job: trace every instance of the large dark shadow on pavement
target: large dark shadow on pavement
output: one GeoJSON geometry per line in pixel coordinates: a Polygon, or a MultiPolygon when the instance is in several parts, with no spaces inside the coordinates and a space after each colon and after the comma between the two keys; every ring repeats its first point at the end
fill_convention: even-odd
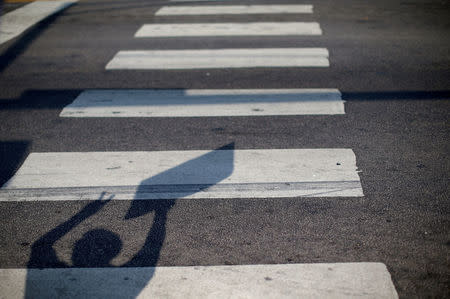
{"type": "MultiPolygon", "coordinates": [[[[125,287],[119,297],[130,298],[136,298],[153,276],[166,235],[166,225],[168,212],[176,204],[176,198],[182,198],[199,192],[218,183],[231,175],[233,171],[234,159],[234,144],[232,143],[207,153],[197,158],[188,161],[166,171],[142,181],[124,219],[132,219],[152,212],[154,213],[153,222],[150,226],[144,245],[130,260],[120,267],[150,267],[136,280],[128,282],[133,285],[125,287]],[[170,194],[177,195],[170,199],[149,199],[144,195],[149,193],[149,187],[164,193],[163,198],[170,198],[170,194]],[[180,178],[188,182],[196,181],[196,178],[205,177],[205,172],[208,176],[208,184],[170,184],[180,178]],[[164,186],[160,182],[170,182],[164,186]]],[[[44,235],[33,244],[30,258],[27,268],[65,268],[69,267],[82,268],[114,267],[110,261],[122,250],[122,241],[118,235],[106,229],[93,229],[84,234],[82,238],[75,243],[72,255],[72,266],[59,260],[53,247],[56,242],[77,226],[103,208],[115,195],[107,196],[103,193],[99,199],[90,203],[74,216],[68,220],[44,235]]],[[[42,272],[29,270],[27,275],[26,290],[25,298],[48,297],[48,291],[55,288],[54,281],[41,279],[42,272]]],[[[77,281],[71,281],[64,285],[66,294],[77,294],[77,281]]]]}
{"type": "Polygon", "coordinates": [[[27,141],[1,141],[0,144],[0,187],[4,185],[14,174],[25,159],[28,152],[29,144],[31,144],[27,141]]]}
{"type": "Polygon", "coordinates": [[[63,109],[67,105],[74,101],[74,99],[83,91],[78,89],[50,90],[35,90],[31,89],[25,91],[17,98],[4,99],[0,98],[0,111],[18,111],[29,110],[52,109],[63,109]]]}

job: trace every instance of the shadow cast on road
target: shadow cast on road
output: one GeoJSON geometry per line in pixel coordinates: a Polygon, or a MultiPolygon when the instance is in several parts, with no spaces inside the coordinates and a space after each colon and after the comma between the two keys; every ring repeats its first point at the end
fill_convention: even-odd
{"type": "MultiPolygon", "coordinates": [[[[127,262],[120,267],[149,267],[134,284],[133,288],[124,288],[124,297],[131,298],[138,296],[140,292],[148,283],[154,274],[154,268],[157,264],[166,235],[167,215],[176,202],[176,198],[183,198],[203,190],[216,184],[230,176],[233,172],[234,158],[234,144],[232,143],[207,153],[147,179],[143,180],[139,187],[127,213],[123,218],[130,219],[142,216],[149,213],[154,213],[153,222],[150,227],[144,244],[140,250],[127,262]],[[148,186],[161,186],[161,182],[173,182],[181,179],[180,184],[166,185],[165,192],[174,195],[173,199],[147,200],[141,197],[143,193],[148,193],[148,186]],[[193,184],[197,178],[205,177],[206,172],[208,176],[208,182],[204,184],[193,184]]],[[[59,259],[53,247],[55,243],[67,234],[78,225],[101,210],[115,195],[107,196],[103,192],[97,200],[89,203],[84,208],[71,218],[42,236],[32,246],[32,251],[27,267],[31,269],[58,268],[93,268],[114,267],[110,262],[122,249],[122,242],[119,236],[115,233],[106,229],[92,229],[84,234],[82,238],[74,244],[72,256],[72,266],[59,259]]],[[[39,279],[40,273],[29,270],[27,275],[26,290],[25,298],[36,298],[36,296],[45,296],[49,289],[54,288],[51,281],[43,282],[39,279]]],[[[69,295],[79,287],[76,282],[64,285],[74,290],[65,290],[69,295]]],[[[143,161],[143,163],[152,163],[155,161],[143,161]]]]}

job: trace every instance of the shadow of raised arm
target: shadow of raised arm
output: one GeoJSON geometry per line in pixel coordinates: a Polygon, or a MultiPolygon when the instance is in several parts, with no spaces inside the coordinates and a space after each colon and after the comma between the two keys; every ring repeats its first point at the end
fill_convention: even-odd
{"type": "Polygon", "coordinates": [[[113,198],[113,195],[104,201],[105,193],[102,193],[99,199],[86,205],[81,211],[65,222],[45,234],[32,245],[31,254],[28,264],[28,268],[44,268],[67,267],[68,265],[57,258],[55,250],[53,249],[53,245],[60,239],[75,227],[91,216],[95,214],[108,202],[113,198]]]}
{"type": "Polygon", "coordinates": [[[153,267],[157,264],[165,238],[166,232],[166,222],[168,213],[175,204],[177,198],[183,198],[205,190],[224,180],[232,174],[234,166],[234,142],[227,145],[206,153],[141,182],[136,195],[124,219],[129,219],[141,216],[153,211],[155,212],[153,223],[143,246],[139,252],[128,262],[123,266],[134,267],[153,267]],[[142,194],[148,192],[149,186],[159,191],[163,198],[171,198],[173,199],[149,200],[142,200],[142,194]]]}

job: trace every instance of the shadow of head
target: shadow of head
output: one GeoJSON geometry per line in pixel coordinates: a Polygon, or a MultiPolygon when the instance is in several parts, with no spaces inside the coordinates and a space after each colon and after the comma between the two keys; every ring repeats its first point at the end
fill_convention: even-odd
{"type": "Polygon", "coordinates": [[[124,219],[129,219],[141,216],[153,211],[157,213],[167,213],[174,204],[177,198],[182,198],[203,191],[227,178],[232,174],[234,166],[234,142],[226,145],[178,165],[159,174],[142,181],[137,191],[134,199],[124,219]],[[160,200],[144,200],[149,198],[154,198],[155,195],[160,196],[160,200]]]}
{"type": "Polygon", "coordinates": [[[108,230],[102,229],[94,229],[84,234],[82,238],[76,242],[73,251],[72,258],[73,266],[78,267],[106,267],[111,266],[110,261],[119,254],[122,248],[122,241],[118,235],[108,230]]]}

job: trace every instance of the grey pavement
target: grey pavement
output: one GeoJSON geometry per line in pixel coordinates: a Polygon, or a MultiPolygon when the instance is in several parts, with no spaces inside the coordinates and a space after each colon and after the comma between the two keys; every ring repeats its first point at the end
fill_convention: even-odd
{"type": "MultiPolygon", "coordinates": [[[[314,1],[315,14],[301,17],[301,21],[318,21],[324,33],[321,37],[229,37],[134,39],[133,34],[145,23],[256,21],[258,16],[156,17],[154,12],[166,2],[158,1],[113,1],[85,0],[34,27],[20,37],[0,46],[0,184],[5,183],[16,171],[30,152],[192,150],[212,150],[231,143],[238,149],[325,148],[351,148],[355,153],[365,196],[360,198],[284,198],[258,200],[252,199],[179,199],[167,215],[165,240],[156,266],[363,262],[386,263],[400,298],[450,298],[450,203],[449,199],[450,107],[450,3],[446,1],[314,1]],[[345,101],[346,115],[324,116],[287,116],[188,118],[102,118],[82,119],[58,117],[62,108],[73,101],[82,90],[96,88],[340,88],[345,101]],[[305,47],[328,47],[331,66],[326,69],[300,68],[218,69],[183,71],[106,71],[105,66],[118,50],[284,47],[305,47]]],[[[31,245],[42,236],[80,211],[88,202],[0,202],[0,268],[25,268],[30,259],[31,245]]],[[[146,234],[149,223],[135,220],[124,226],[123,217],[129,207],[129,202],[111,201],[109,207],[81,224],[75,233],[68,236],[54,246],[60,258],[69,260],[73,243],[84,232],[96,226],[114,230],[127,246],[115,262],[122,264],[131,258],[146,234]]],[[[264,21],[297,21],[298,15],[265,16],[264,21]]],[[[249,3],[270,3],[270,1],[245,1],[249,3]]]]}

